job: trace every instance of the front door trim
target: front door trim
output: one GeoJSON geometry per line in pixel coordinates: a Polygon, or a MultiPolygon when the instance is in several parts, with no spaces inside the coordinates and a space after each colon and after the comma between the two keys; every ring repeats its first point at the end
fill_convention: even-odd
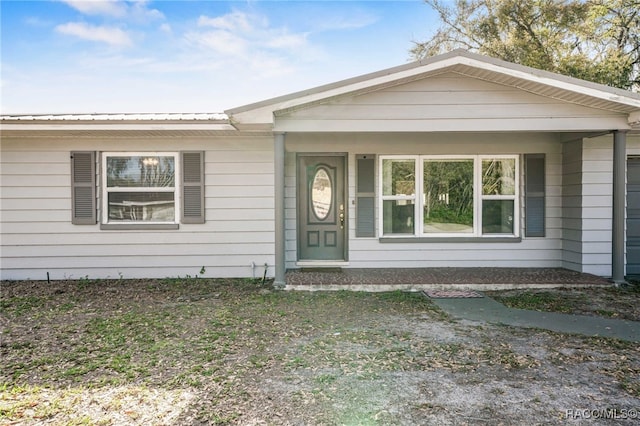
{"type": "Polygon", "coordinates": [[[348,188],[347,184],[348,176],[348,154],[343,152],[300,152],[296,154],[296,196],[297,224],[296,239],[297,241],[296,266],[339,266],[348,265],[348,252],[349,230],[348,226],[349,222],[348,217],[348,188]],[[301,201],[301,185],[306,185],[306,173],[300,169],[300,157],[343,157],[343,167],[341,183],[343,188],[341,201],[339,193],[336,196],[336,206],[344,205],[344,229],[342,230],[343,248],[342,259],[331,259],[327,260],[319,259],[301,259],[301,232],[305,232],[305,226],[302,226],[305,220],[300,209],[305,208],[309,208],[307,200],[301,201]]]}

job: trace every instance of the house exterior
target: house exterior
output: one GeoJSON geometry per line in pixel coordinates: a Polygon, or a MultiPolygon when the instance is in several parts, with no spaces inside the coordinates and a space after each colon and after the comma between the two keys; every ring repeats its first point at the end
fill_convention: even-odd
{"type": "Polygon", "coordinates": [[[282,286],[286,269],[322,267],[363,268],[476,267],[560,267],[622,280],[626,274],[640,274],[640,95],[458,50],[447,54],[215,114],[132,114],[1,117],[1,279],[129,278],[191,276],[226,277],[260,277],[265,273],[282,286]]]}

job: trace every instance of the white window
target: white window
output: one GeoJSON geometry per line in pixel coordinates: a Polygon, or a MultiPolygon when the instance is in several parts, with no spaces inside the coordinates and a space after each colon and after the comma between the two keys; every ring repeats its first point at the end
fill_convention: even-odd
{"type": "Polygon", "coordinates": [[[518,203],[518,165],[517,156],[380,156],[381,197],[380,216],[382,236],[456,237],[473,236],[517,236],[519,232],[518,203]]]}
{"type": "Polygon", "coordinates": [[[173,224],[178,222],[179,200],[176,189],[178,185],[177,179],[179,175],[177,168],[179,164],[177,153],[154,152],[141,153],[116,152],[112,153],[104,153],[102,157],[103,224],[124,224],[128,223],[145,224],[173,224]]]}

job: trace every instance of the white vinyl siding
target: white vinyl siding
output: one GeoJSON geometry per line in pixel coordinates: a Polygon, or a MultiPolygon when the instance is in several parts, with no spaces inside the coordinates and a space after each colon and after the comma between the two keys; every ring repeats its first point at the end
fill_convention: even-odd
{"type": "Polygon", "coordinates": [[[205,277],[261,277],[267,262],[269,276],[273,276],[274,238],[273,137],[269,135],[250,137],[226,134],[214,137],[183,136],[179,138],[143,137],[40,138],[15,138],[3,137],[0,158],[2,189],[0,194],[1,270],[1,279],[46,279],[47,271],[53,279],[90,277],[95,278],[155,278],[195,276],[205,267],[205,277]],[[100,230],[100,224],[79,226],[71,223],[70,151],[108,151],[134,150],[141,152],[205,151],[205,196],[206,224],[181,224],[179,230],[100,230]]]}
{"type": "Polygon", "coordinates": [[[582,198],[582,139],[563,143],[562,207],[563,213],[562,221],[563,225],[562,231],[563,241],[563,267],[574,270],[582,271],[582,232],[581,223],[583,199],[582,198]]]}
{"type": "Polygon", "coordinates": [[[596,138],[584,139],[582,145],[583,152],[582,157],[583,164],[582,175],[582,261],[583,265],[582,272],[605,276],[611,276],[612,242],[612,209],[613,149],[613,135],[607,135],[596,138]]]}
{"type": "Polygon", "coordinates": [[[604,276],[611,276],[612,240],[612,190],[613,168],[613,135],[604,135],[599,137],[579,139],[564,144],[563,185],[563,248],[564,255],[563,266],[569,269],[604,276]]]}
{"type": "Polygon", "coordinates": [[[419,132],[434,131],[445,132],[468,131],[527,131],[533,129],[537,131],[580,131],[627,128],[627,113],[606,112],[601,109],[586,107],[527,92],[518,88],[482,80],[453,72],[447,72],[411,82],[357,95],[344,95],[323,103],[299,108],[277,117],[276,130],[290,132],[305,131],[400,132],[419,132]]]}

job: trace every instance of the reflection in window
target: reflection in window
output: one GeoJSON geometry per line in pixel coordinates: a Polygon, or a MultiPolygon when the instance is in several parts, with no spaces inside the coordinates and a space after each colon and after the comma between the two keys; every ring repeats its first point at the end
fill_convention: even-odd
{"type": "Polygon", "coordinates": [[[514,227],[516,183],[516,163],[514,158],[503,158],[499,159],[483,159],[482,164],[482,234],[514,234],[514,227]]]}
{"type": "Polygon", "coordinates": [[[332,199],[332,183],[329,175],[324,168],[319,168],[316,172],[312,182],[311,199],[313,210],[316,217],[321,221],[327,218],[331,209],[333,200],[332,199]]]}
{"type": "Polygon", "coordinates": [[[424,224],[423,233],[473,233],[473,200],[474,196],[473,185],[474,164],[472,159],[456,160],[445,159],[441,160],[424,160],[423,167],[424,224]]]}
{"type": "Polygon", "coordinates": [[[518,175],[516,156],[502,156],[488,157],[476,155],[467,157],[423,156],[397,156],[381,157],[381,222],[383,235],[449,236],[518,235],[517,207],[518,175]]]}
{"type": "Polygon", "coordinates": [[[482,234],[513,234],[514,230],[514,200],[483,200],[482,225],[482,234]]]}
{"type": "Polygon", "coordinates": [[[414,225],[415,221],[414,217],[415,213],[414,202],[413,200],[383,200],[383,215],[384,219],[383,224],[383,234],[414,234],[414,225]]]}
{"type": "Polygon", "coordinates": [[[416,161],[412,159],[384,159],[382,165],[382,175],[383,203],[382,208],[383,230],[383,234],[387,235],[392,234],[415,234],[416,172],[416,161]]]}
{"type": "Polygon", "coordinates": [[[515,159],[490,159],[482,161],[482,165],[483,195],[515,195],[515,159]]]}
{"type": "Polygon", "coordinates": [[[105,166],[106,222],[120,222],[170,223],[176,222],[175,181],[176,155],[113,155],[105,154],[105,166]]]}
{"type": "Polygon", "coordinates": [[[390,159],[383,161],[383,195],[411,195],[415,194],[415,161],[411,160],[396,160],[390,159]]]}

